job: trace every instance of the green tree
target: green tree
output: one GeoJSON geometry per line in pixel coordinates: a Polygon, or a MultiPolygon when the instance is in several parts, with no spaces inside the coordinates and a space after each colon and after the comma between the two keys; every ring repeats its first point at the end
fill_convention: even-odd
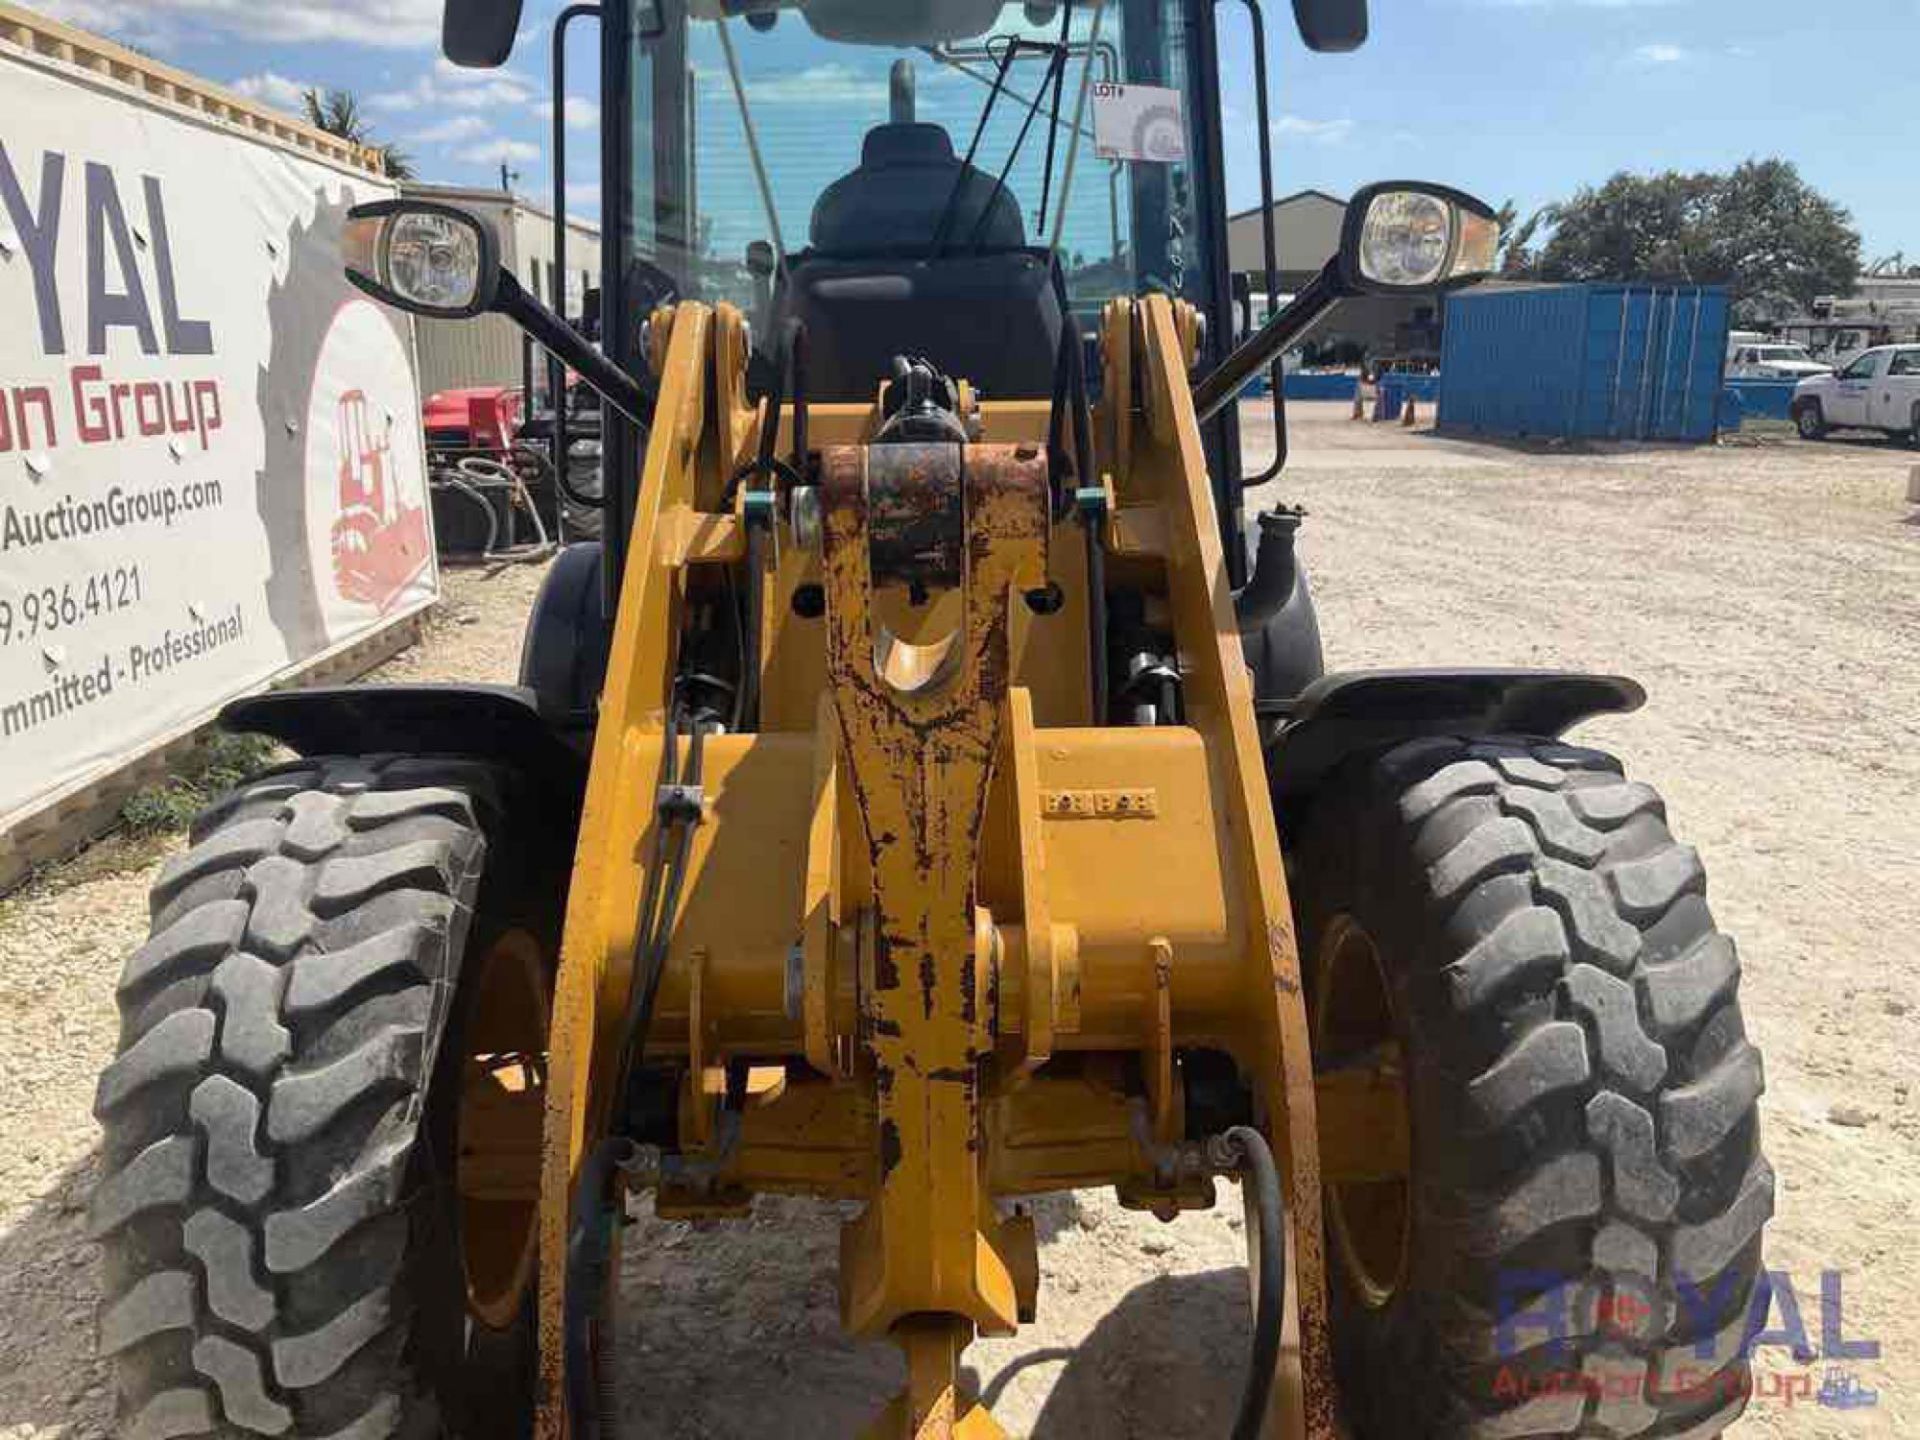
{"type": "Polygon", "coordinates": [[[1522,222],[1514,200],[1508,198],[1495,213],[1501,236],[1497,267],[1498,274],[1507,278],[1531,278],[1536,270],[1539,255],[1532,245],[1549,212],[1545,209],[1536,210],[1522,222]]]}
{"type": "Polygon", "coordinates": [[[1728,285],[1737,301],[1758,302],[1785,294],[1804,311],[1819,294],[1845,294],[1853,289],[1861,268],[1861,240],[1848,212],[1807,185],[1790,162],[1774,159],[1744,162],[1718,183],[1709,240],[1713,278],[1728,285]]]}
{"type": "Polygon", "coordinates": [[[1583,187],[1568,201],[1545,208],[1541,221],[1552,230],[1539,253],[1536,270],[1543,279],[1572,281],[1643,279],[1706,283],[1706,228],[1712,213],[1715,176],[1669,171],[1652,177],[1618,173],[1598,188],[1583,187]]]}
{"type": "Polygon", "coordinates": [[[1533,233],[1508,244],[1509,264],[1518,256],[1523,272],[1552,280],[1644,280],[1727,285],[1742,319],[1778,318],[1809,306],[1817,295],[1850,293],[1861,270],[1860,238],[1847,211],[1808,186],[1790,162],[1771,159],[1745,162],[1727,174],[1667,172],[1646,176],[1618,173],[1600,187],[1583,187],[1568,201],[1547,207],[1528,223],[1551,231],[1535,256],[1526,252],[1533,233]]]}
{"type": "Polygon", "coordinates": [[[302,96],[307,121],[317,128],[358,145],[373,149],[379,153],[385,175],[396,180],[414,179],[416,173],[410,156],[396,144],[373,140],[371,125],[361,111],[355,96],[349,91],[307,89],[302,96]]]}

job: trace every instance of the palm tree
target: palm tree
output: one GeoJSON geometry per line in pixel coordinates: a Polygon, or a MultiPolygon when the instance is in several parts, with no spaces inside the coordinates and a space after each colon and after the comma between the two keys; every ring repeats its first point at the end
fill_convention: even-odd
{"type": "Polygon", "coordinates": [[[416,174],[410,156],[396,144],[372,140],[371,126],[360,110],[357,99],[350,91],[307,89],[302,96],[307,121],[318,129],[361,146],[373,149],[379,154],[385,175],[396,180],[412,180],[416,174]]]}

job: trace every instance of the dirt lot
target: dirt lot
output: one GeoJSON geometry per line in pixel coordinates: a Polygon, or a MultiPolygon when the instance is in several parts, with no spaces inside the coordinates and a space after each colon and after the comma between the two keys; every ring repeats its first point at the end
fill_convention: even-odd
{"type": "MultiPolygon", "coordinates": [[[[1767,1053],[1766,1143],[1782,1182],[1768,1260],[1789,1279],[1812,1344],[1821,1344],[1822,1272],[1838,1274],[1847,1341],[1877,1340],[1881,1356],[1843,1367],[1878,1403],[1835,1410],[1783,1383],[1806,1374],[1817,1392],[1832,1366],[1768,1349],[1762,1390],[1742,1434],[1801,1436],[1920,1435],[1920,1267],[1913,1250],[1920,1179],[1920,956],[1920,521],[1901,498],[1915,453],[1882,444],[1735,443],[1712,449],[1581,454],[1488,446],[1344,421],[1326,406],[1295,406],[1294,458],[1283,493],[1312,511],[1303,539],[1333,665],[1477,663],[1581,666],[1634,674],[1651,692],[1647,709],[1582,731],[1666,791],[1677,830],[1705,854],[1717,916],[1743,948],[1748,1023],[1767,1053]]],[[[79,1234],[96,1142],[87,1107],[113,1038],[111,995],[119,960],[141,939],[150,857],[109,845],[0,905],[0,1011],[10,1030],[0,1076],[0,1440],[110,1433],[108,1382],[89,1357],[94,1256],[79,1234]]],[[[1009,1428],[1047,1438],[1225,1434],[1247,1318],[1236,1205],[1164,1228],[1090,1192],[1045,1205],[1041,1324],[968,1353],[1009,1428]]],[[[622,1370],[629,1436],[746,1437],[774,1424],[793,1440],[853,1434],[897,1379],[892,1353],[842,1341],[835,1316],[835,1210],[764,1202],[750,1225],[702,1230],[648,1222],[630,1233],[622,1370]]],[[[448,610],[422,649],[389,669],[410,678],[509,678],[535,573],[452,575],[448,610]]]]}

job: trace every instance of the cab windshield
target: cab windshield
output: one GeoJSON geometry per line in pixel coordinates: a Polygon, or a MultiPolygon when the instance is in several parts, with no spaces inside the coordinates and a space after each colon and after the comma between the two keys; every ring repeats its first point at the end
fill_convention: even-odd
{"type": "Polygon", "coordinates": [[[731,301],[758,320],[794,258],[861,248],[928,257],[1021,247],[1057,256],[1071,310],[1086,327],[1110,298],[1160,290],[1206,306],[1209,276],[1196,238],[1201,194],[1179,0],[1088,0],[1075,4],[823,0],[724,19],[715,0],[661,0],[656,23],[635,38],[631,85],[632,158],[626,248],[660,286],[694,298],[731,301]]]}

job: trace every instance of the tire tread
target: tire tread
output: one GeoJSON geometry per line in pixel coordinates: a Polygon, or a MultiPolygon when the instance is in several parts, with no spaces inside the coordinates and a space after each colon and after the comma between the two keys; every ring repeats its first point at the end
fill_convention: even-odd
{"type": "Polygon", "coordinates": [[[391,1223],[415,1203],[421,1187],[408,1184],[436,1027],[443,1023],[487,845],[483,820],[499,812],[499,784],[491,770],[466,763],[374,758],[298,762],[240,787],[194,825],[192,846],[165,866],[152,892],[153,937],[128,960],[119,985],[123,1048],[101,1077],[95,1103],[105,1129],[105,1158],[88,1219],[119,1287],[100,1308],[99,1346],[119,1368],[120,1433],[145,1437],[293,1435],[361,1440],[438,1433],[438,1399],[405,1371],[412,1241],[391,1223]]]}
{"type": "Polygon", "coordinates": [[[1755,1289],[1765,1284],[1758,1241],[1773,1204],[1773,1175],[1759,1151],[1755,1108],[1764,1085],[1758,1050],[1742,1038],[1736,1005],[1740,966],[1732,943],[1713,929],[1699,854],[1671,838],[1661,797],[1602,753],[1547,740],[1496,738],[1413,741],[1356,770],[1308,815],[1296,847],[1305,937],[1350,901],[1401,957],[1395,990],[1408,1038],[1416,1155],[1414,1245],[1407,1303],[1385,1311],[1335,1308],[1339,1345],[1348,1393],[1435,1394],[1440,1403],[1412,1410],[1384,1397],[1361,1412],[1358,1435],[1449,1440],[1571,1436],[1704,1440],[1737,1419],[1740,1403],[1702,1412],[1702,1392],[1676,1394],[1668,1380],[1685,1364],[1719,1396],[1740,1392],[1755,1289]],[[1526,1304],[1560,1303],[1568,1318],[1564,1347],[1502,1353],[1503,1275],[1562,1276],[1526,1304]],[[1572,1393],[1490,1392],[1490,1375],[1534,1365],[1574,1380],[1572,1393]],[[1733,1298],[1709,1325],[1674,1293],[1679,1282],[1733,1298]],[[1603,1304],[1624,1293],[1650,1300],[1639,1308],[1603,1304]]]}

